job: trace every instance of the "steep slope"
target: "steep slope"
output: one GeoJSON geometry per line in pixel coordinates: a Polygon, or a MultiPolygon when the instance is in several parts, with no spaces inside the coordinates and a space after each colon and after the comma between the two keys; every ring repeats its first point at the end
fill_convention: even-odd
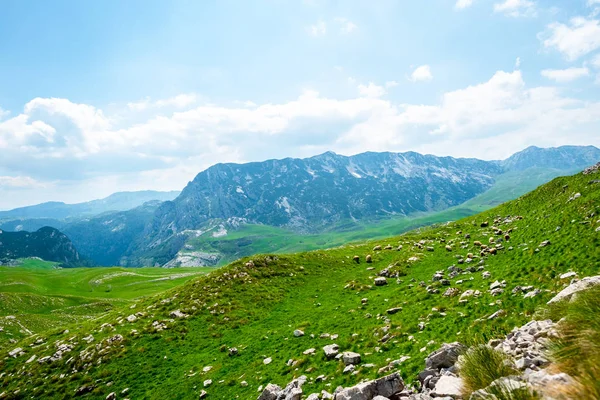
{"type": "Polygon", "coordinates": [[[7,211],[0,211],[0,220],[51,219],[60,220],[76,218],[89,217],[111,211],[125,211],[140,206],[144,203],[150,201],[165,201],[172,200],[179,195],[178,191],[163,192],[157,191],[138,191],[136,192],[121,192],[115,193],[105,198],[82,203],[71,204],[67,204],[60,202],[48,202],[36,205],[18,208],[7,211]]]}
{"type": "Polygon", "coordinates": [[[49,227],[45,227],[33,232],[10,232],[0,231],[0,260],[10,260],[31,257],[38,257],[47,261],[53,261],[62,263],[66,265],[79,265],[82,261],[79,254],[68,237],[56,229],[49,227]]]}
{"type": "Polygon", "coordinates": [[[534,310],[567,285],[573,274],[561,280],[561,274],[571,272],[581,277],[596,274],[600,265],[600,174],[596,173],[559,178],[516,200],[478,215],[381,241],[349,245],[328,250],[291,255],[259,256],[239,261],[164,294],[137,303],[135,307],[114,311],[98,320],[50,332],[17,344],[0,363],[0,384],[7,398],[69,398],[75,394],[85,398],[105,398],[111,392],[132,398],[197,398],[203,390],[213,399],[256,398],[259,388],[273,382],[282,385],[303,374],[308,377],[304,394],[332,390],[339,385],[348,386],[399,370],[404,379],[411,382],[424,365],[424,356],[444,342],[501,336],[530,320],[534,310]],[[361,357],[353,373],[344,373],[344,362],[326,357],[323,346],[337,344],[340,351],[354,351],[361,357]]]}

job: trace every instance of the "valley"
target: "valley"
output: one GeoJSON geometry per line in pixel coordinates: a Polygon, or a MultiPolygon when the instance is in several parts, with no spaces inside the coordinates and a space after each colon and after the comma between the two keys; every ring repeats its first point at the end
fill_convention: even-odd
{"type": "Polygon", "coordinates": [[[501,337],[537,316],[541,306],[569,284],[572,278],[598,275],[600,268],[600,189],[593,174],[557,178],[524,196],[474,216],[431,226],[390,238],[352,243],[325,250],[283,255],[267,254],[244,258],[187,283],[107,312],[95,319],[51,330],[10,346],[22,349],[0,361],[4,373],[0,382],[8,398],[40,397],[65,399],[75,393],[92,398],[104,398],[114,393],[133,398],[207,397],[218,399],[255,398],[270,382],[283,386],[301,375],[307,376],[302,393],[334,392],[338,386],[348,387],[383,375],[387,371],[398,371],[405,382],[414,383],[427,355],[445,343],[457,341],[470,345],[501,337]],[[327,358],[321,349],[332,344],[362,356],[353,373],[344,373],[345,363],[327,358]],[[388,369],[391,360],[400,360],[388,369]]]}

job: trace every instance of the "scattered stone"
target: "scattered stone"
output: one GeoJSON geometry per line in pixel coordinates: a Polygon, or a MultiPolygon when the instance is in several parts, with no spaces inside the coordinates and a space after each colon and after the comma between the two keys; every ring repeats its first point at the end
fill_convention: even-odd
{"type": "Polygon", "coordinates": [[[495,312],[486,319],[491,320],[505,315],[507,313],[502,309],[495,312]]]}
{"type": "Polygon", "coordinates": [[[342,354],[342,358],[345,365],[355,365],[360,364],[361,360],[361,356],[359,353],[351,352],[345,352],[342,354]]]}
{"type": "Polygon", "coordinates": [[[272,358],[270,357],[268,357],[264,359],[263,362],[266,365],[270,364],[272,362],[272,358]]]}
{"type": "Polygon", "coordinates": [[[336,344],[330,344],[332,345],[327,345],[323,347],[323,350],[327,359],[333,359],[339,352],[339,346],[336,344]]]}
{"type": "Polygon", "coordinates": [[[577,276],[577,273],[572,271],[560,275],[560,279],[565,279],[572,278],[577,276]]]}
{"type": "Polygon", "coordinates": [[[397,313],[402,310],[402,307],[393,307],[395,308],[391,308],[386,311],[388,315],[389,314],[392,315],[397,313]]]}
{"type": "Polygon", "coordinates": [[[452,297],[457,296],[460,292],[461,291],[457,288],[449,288],[444,292],[443,296],[446,297],[452,297]]]}
{"type": "Polygon", "coordinates": [[[169,315],[170,315],[171,318],[187,318],[188,316],[188,315],[183,313],[179,310],[173,310],[175,311],[171,311],[169,315]]]}
{"type": "Polygon", "coordinates": [[[382,286],[387,285],[387,279],[384,277],[376,277],[374,281],[375,286],[382,286]]]}
{"type": "Polygon", "coordinates": [[[19,347],[8,352],[8,355],[11,357],[15,358],[19,356],[20,355],[24,354],[23,349],[19,347]]]}

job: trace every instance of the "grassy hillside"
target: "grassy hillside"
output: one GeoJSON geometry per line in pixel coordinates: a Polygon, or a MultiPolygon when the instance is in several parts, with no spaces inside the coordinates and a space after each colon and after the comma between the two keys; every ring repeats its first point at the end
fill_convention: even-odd
{"type": "Polygon", "coordinates": [[[140,297],[157,293],[181,284],[192,278],[212,270],[208,268],[193,268],[182,270],[169,270],[154,268],[127,269],[123,268],[91,268],[61,269],[58,264],[35,259],[24,259],[20,265],[15,267],[0,267],[0,348],[10,346],[12,341],[58,326],[89,319],[118,307],[128,305],[140,297]]]}
{"type": "Polygon", "coordinates": [[[523,171],[508,172],[498,176],[493,186],[487,191],[460,205],[440,212],[418,213],[408,216],[394,216],[380,220],[348,221],[336,225],[321,234],[303,235],[286,229],[264,225],[242,225],[223,236],[214,237],[212,229],[198,237],[193,237],[186,242],[188,248],[180,251],[180,255],[191,255],[195,252],[209,253],[221,257],[216,265],[225,265],[239,258],[259,253],[288,253],[314,250],[332,247],[359,240],[385,238],[403,233],[416,228],[442,222],[457,220],[489,209],[516,198],[559,176],[568,174],[563,170],[533,167],[523,171]]]}
{"type": "Polygon", "coordinates": [[[599,175],[558,178],[527,195],[476,216],[386,239],[338,247],[330,250],[286,255],[255,256],[249,264],[247,258],[126,308],[117,308],[98,319],[69,326],[69,333],[60,328],[18,343],[24,354],[0,360],[0,385],[7,398],[71,398],[77,392],[83,398],[103,398],[115,391],[118,398],[179,399],[197,398],[202,389],[213,399],[256,399],[258,388],[270,382],[284,384],[303,373],[310,377],[304,392],[332,391],[339,385],[347,386],[385,373],[377,371],[394,360],[402,360],[394,369],[410,382],[423,366],[423,357],[444,342],[471,340],[499,336],[529,320],[536,309],[569,282],[558,276],[571,270],[582,276],[597,274],[600,270],[600,184],[588,183],[599,175]],[[356,351],[363,356],[357,374],[343,374],[344,364],[336,360],[326,361],[321,347],[335,342],[342,351],[356,351]],[[373,285],[377,274],[386,268],[391,276],[384,286],[373,285]],[[507,281],[502,293],[493,295],[489,290],[493,281],[507,281]],[[540,290],[536,296],[525,298],[516,286],[540,290]],[[476,241],[497,249],[496,254],[482,253],[476,241]],[[462,297],[466,290],[480,290],[481,296],[462,297]],[[444,271],[444,281],[431,279],[437,271],[444,271]],[[451,265],[462,269],[455,277],[450,274],[451,265]],[[306,335],[295,338],[293,330],[302,329],[306,335]],[[317,349],[313,355],[303,353],[310,348],[317,349]],[[372,263],[364,262],[367,254],[372,255],[372,263]],[[352,262],[356,254],[361,263],[352,262]],[[213,383],[203,387],[208,378],[213,383]],[[33,355],[38,359],[27,364],[33,355]]]}

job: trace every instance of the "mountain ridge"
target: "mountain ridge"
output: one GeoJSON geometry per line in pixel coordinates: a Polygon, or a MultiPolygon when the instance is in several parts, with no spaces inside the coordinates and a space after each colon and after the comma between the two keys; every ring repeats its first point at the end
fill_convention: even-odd
{"type": "MultiPolygon", "coordinates": [[[[474,158],[439,157],[412,152],[366,152],[350,156],[340,155],[330,151],[307,158],[286,158],[247,163],[218,163],[197,174],[175,199],[147,207],[95,216],[58,226],[71,238],[81,252],[101,265],[152,266],[175,265],[169,262],[175,258],[217,261],[252,254],[255,245],[238,240],[238,246],[195,245],[196,238],[210,235],[210,242],[215,242],[212,235],[218,232],[226,240],[228,232],[246,224],[280,228],[294,234],[323,233],[337,226],[361,230],[363,222],[402,218],[413,215],[438,212],[468,204],[469,210],[459,211],[457,215],[468,215],[516,197],[557,176],[578,171],[600,159],[600,150],[592,146],[567,146],[546,149],[532,146],[504,160],[485,161],[474,158]]],[[[36,227],[30,220],[18,225],[36,227]]],[[[16,223],[4,223],[0,227],[16,227],[16,223]]],[[[203,262],[192,261],[190,265],[207,265],[203,262]]],[[[312,248],[299,245],[296,250],[312,248]]],[[[272,251],[277,242],[273,244],[266,247],[272,251]]]]}
{"type": "Polygon", "coordinates": [[[104,198],[78,203],[67,203],[56,201],[51,201],[33,205],[15,208],[10,210],[0,211],[0,220],[16,219],[49,218],[61,220],[65,219],[87,217],[101,214],[105,212],[118,211],[125,211],[140,206],[145,202],[158,200],[163,201],[175,198],[181,192],[177,191],[159,191],[146,190],[142,191],[130,191],[116,192],[104,198]]]}

